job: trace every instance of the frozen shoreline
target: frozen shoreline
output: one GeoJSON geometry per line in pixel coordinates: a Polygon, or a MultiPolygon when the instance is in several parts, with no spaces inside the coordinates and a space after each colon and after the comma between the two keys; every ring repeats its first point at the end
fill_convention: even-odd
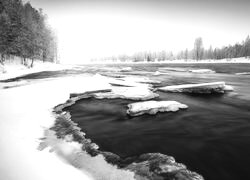
{"type": "Polygon", "coordinates": [[[21,62],[18,61],[9,61],[11,62],[6,62],[4,66],[0,64],[0,81],[6,80],[9,79],[34,73],[45,71],[52,71],[68,69],[72,67],[71,65],[65,65],[57,64],[49,62],[35,61],[34,63],[34,67],[30,68],[27,67],[19,63],[21,62]]]}
{"type": "Polygon", "coordinates": [[[0,97],[1,101],[0,106],[1,110],[0,115],[0,140],[1,154],[0,173],[1,179],[12,180],[29,180],[68,179],[73,177],[75,179],[92,179],[87,172],[83,173],[73,167],[69,164],[63,162],[55,153],[51,153],[47,150],[43,151],[38,151],[37,148],[39,144],[39,138],[42,138],[44,134],[44,129],[53,125],[55,119],[51,113],[51,109],[54,105],[62,102],[67,99],[72,89],[69,88],[64,84],[73,80],[57,79],[59,80],[52,80],[9,89],[0,89],[0,97]],[[64,89],[64,92],[59,90],[64,89]]]}
{"type": "MultiPolygon", "coordinates": [[[[79,179],[104,179],[108,180],[125,179],[134,179],[134,172],[126,170],[122,170],[113,165],[107,163],[102,155],[92,157],[81,150],[81,145],[67,140],[57,139],[52,134],[50,140],[51,146],[42,151],[37,150],[41,142],[38,138],[43,138],[45,130],[53,126],[56,119],[52,113],[52,108],[59,104],[65,103],[71,93],[83,93],[88,91],[92,91],[112,89],[110,83],[111,79],[99,75],[93,76],[82,75],[79,76],[42,80],[38,83],[33,83],[18,87],[7,89],[0,89],[0,97],[1,101],[0,106],[1,109],[0,116],[0,144],[2,151],[1,156],[2,162],[0,165],[0,170],[1,178],[9,180],[30,180],[37,179],[37,180],[60,179],[65,180],[73,177],[75,180],[79,179]],[[88,164],[82,164],[81,160],[88,161],[88,164]],[[75,158],[79,159],[76,163],[75,158]],[[15,169],[15,174],[12,173],[15,169]],[[81,168],[74,168],[76,166],[81,168]],[[79,153],[82,155],[79,157],[79,153]]],[[[143,86],[145,89],[149,86],[143,86]]]]}

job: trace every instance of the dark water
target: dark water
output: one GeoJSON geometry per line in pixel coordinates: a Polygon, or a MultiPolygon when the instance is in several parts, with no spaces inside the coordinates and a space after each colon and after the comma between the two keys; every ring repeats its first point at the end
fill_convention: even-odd
{"type": "MultiPolygon", "coordinates": [[[[249,169],[250,161],[250,75],[235,75],[234,73],[250,71],[250,64],[188,64],[182,65],[178,64],[156,64],[138,65],[127,65],[132,66],[134,71],[147,72],[155,72],[159,67],[208,68],[214,70],[219,73],[213,74],[198,74],[175,72],[169,72],[169,74],[158,76],[153,76],[149,74],[143,74],[156,80],[162,81],[160,86],[190,83],[195,83],[223,81],[235,87],[235,92],[222,95],[194,95],[178,93],[168,93],[156,92],[160,94],[159,100],[175,100],[188,105],[190,108],[174,113],[160,113],[154,116],[146,115],[132,118],[126,115],[127,104],[134,101],[117,99],[107,100],[85,99],[66,109],[71,113],[73,121],[77,122],[82,129],[92,141],[99,145],[101,150],[113,152],[123,157],[127,157],[144,153],[154,152],[158,152],[169,155],[174,156],[177,161],[185,164],[190,170],[195,171],[202,175],[206,180],[233,180],[250,179],[250,173],[249,169]]],[[[51,77],[58,77],[74,74],[104,72],[107,65],[97,65],[95,66],[80,66],[74,70],[35,74],[25,77],[21,77],[21,79],[35,79],[51,77]]],[[[110,65],[108,67],[123,67],[126,65],[110,65]]]]}

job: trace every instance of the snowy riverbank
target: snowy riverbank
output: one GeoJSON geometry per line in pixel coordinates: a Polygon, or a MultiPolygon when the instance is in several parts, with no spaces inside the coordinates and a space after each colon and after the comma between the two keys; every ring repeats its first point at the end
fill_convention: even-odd
{"type": "MultiPolygon", "coordinates": [[[[103,155],[99,154],[98,156],[92,157],[82,150],[82,144],[69,140],[72,138],[61,139],[57,139],[55,135],[45,129],[49,129],[54,123],[56,118],[52,113],[52,108],[56,105],[64,103],[72,93],[82,93],[90,91],[113,89],[111,84],[115,79],[98,75],[92,76],[82,75],[80,76],[68,77],[53,79],[42,80],[37,83],[29,83],[25,86],[18,87],[0,90],[0,97],[1,101],[0,106],[1,110],[0,115],[1,122],[0,127],[0,144],[2,152],[0,154],[2,162],[0,166],[1,179],[16,180],[31,180],[35,179],[39,180],[58,179],[67,179],[71,178],[78,179],[104,179],[108,180],[125,179],[135,179],[135,171],[140,174],[140,170],[136,168],[142,165],[140,164],[128,166],[128,169],[119,169],[114,165],[108,164],[103,155]],[[49,148],[41,147],[41,142],[46,142],[49,148]],[[47,137],[41,141],[38,139],[47,137]],[[41,151],[41,148],[46,150],[41,151]]],[[[157,158],[170,158],[172,166],[180,170],[180,173],[189,173],[184,165],[178,167],[174,160],[167,156],[153,155],[157,158]]],[[[116,87],[111,95],[130,96],[135,87],[131,87],[131,92],[127,86],[125,93],[116,87]]],[[[150,95],[149,90],[150,86],[144,84],[140,84],[140,90],[146,89],[140,93],[146,93],[146,96],[150,95]]],[[[125,82],[135,86],[138,84],[130,79],[125,82]]],[[[143,94],[137,94],[138,97],[143,97],[143,94]]],[[[194,173],[189,176],[199,176],[194,173]]]]}
{"type": "Polygon", "coordinates": [[[21,64],[19,58],[18,60],[14,60],[6,61],[4,65],[1,65],[0,63],[0,80],[4,80],[13,78],[33,73],[44,71],[53,71],[67,69],[72,67],[69,65],[65,65],[57,64],[49,62],[36,61],[34,62],[34,66],[31,68],[28,67],[21,64]]]}
{"type": "Polygon", "coordinates": [[[44,130],[52,126],[55,119],[51,112],[54,106],[67,100],[71,92],[82,92],[109,88],[110,84],[101,83],[98,78],[92,77],[72,77],[61,79],[52,80],[9,89],[4,89],[0,91],[1,106],[0,119],[1,119],[0,134],[1,158],[2,162],[0,165],[1,179],[16,180],[31,180],[35,179],[39,180],[58,179],[67,179],[71,178],[78,179],[92,179],[92,175],[88,175],[88,172],[95,174],[95,179],[119,179],[124,176],[127,179],[133,179],[134,173],[120,170],[109,164],[100,156],[92,158],[87,153],[83,154],[85,162],[88,161],[88,167],[78,170],[69,164],[63,162],[69,156],[79,153],[80,144],[55,139],[53,143],[55,153],[51,153],[49,150],[37,151],[40,141],[37,139],[44,137],[44,130]],[[57,157],[60,153],[61,158],[57,157]],[[85,82],[80,85],[79,82],[85,82]],[[87,87],[85,84],[89,84],[87,87]]]}

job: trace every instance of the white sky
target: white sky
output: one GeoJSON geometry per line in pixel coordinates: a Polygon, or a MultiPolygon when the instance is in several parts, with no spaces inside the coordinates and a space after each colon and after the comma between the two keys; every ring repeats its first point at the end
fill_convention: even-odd
{"type": "Polygon", "coordinates": [[[186,48],[193,49],[194,38],[202,36],[205,48],[211,46],[218,47],[239,42],[246,38],[250,30],[250,26],[248,22],[248,18],[250,14],[250,4],[245,1],[233,1],[229,0],[215,1],[209,1],[212,3],[206,3],[206,1],[189,0],[185,0],[174,1],[170,0],[162,1],[163,0],[147,1],[137,0],[133,1],[109,0],[100,1],[74,0],[70,1],[64,0],[59,1],[37,0],[30,0],[31,4],[38,8],[41,7],[49,17],[49,21],[53,28],[57,30],[59,41],[59,49],[61,61],[67,63],[79,63],[88,61],[90,58],[117,55],[125,53],[130,54],[140,51],[159,51],[164,50],[176,52],[186,48]]]}

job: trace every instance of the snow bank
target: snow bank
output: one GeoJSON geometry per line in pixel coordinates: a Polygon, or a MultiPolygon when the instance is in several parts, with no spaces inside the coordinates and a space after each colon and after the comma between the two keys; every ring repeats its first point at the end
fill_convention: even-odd
{"type": "Polygon", "coordinates": [[[5,73],[6,73],[5,67],[1,64],[0,65],[0,74],[5,73]]]}
{"type": "Polygon", "coordinates": [[[21,86],[26,85],[30,82],[25,80],[24,80],[21,80],[12,82],[5,83],[1,83],[0,81],[0,89],[5,89],[10,88],[17,87],[21,86]]]}
{"type": "Polygon", "coordinates": [[[160,96],[158,94],[154,93],[148,89],[147,88],[137,87],[113,87],[111,92],[99,93],[95,93],[94,96],[95,98],[100,99],[105,99],[103,98],[112,99],[117,98],[135,100],[147,100],[155,98],[160,96]]]}
{"type": "Polygon", "coordinates": [[[131,115],[132,116],[138,116],[144,114],[155,114],[158,112],[170,112],[168,111],[174,112],[178,111],[180,109],[184,109],[188,108],[188,106],[184,104],[182,104],[176,101],[144,101],[146,102],[141,102],[133,103],[129,104],[128,107],[127,114],[131,115]]]}
{"type": "Polygon", "coordinates": [[[179,92],[196,93],[203,93],[207,94],[214,93],[224,93],[227,91],[232,91],[233,89],[233,87],[225,84],[225,82],[211,82],[213,83],[209,83],[193,84],[189,84],[179,85],[169,86],[158,88],[158,90],[166,92],[179,92]]]}
{"type": "Polygon", "coordinates": [[[92,161],[90,156],[84,156],[78,161],[83,164],[88,161],[87,167],[74,168],[71,163],[66,163],[68,157],[77,158],[74,154],[79,150],[78,146],[74,143],[59,142],[64,145],[56,145],[56,151],[51,147],[51,151],[40,151],[36,149],[40,143],[39,138],[44,137],[44,130],[53,126],[55,119],[51,112],[54,106],[63,102],[68,99],[71,92],[82,92],[107,89],[110,85],[104,82],[100,82],[98,77],[81,76],[79,77],[74,77],[68,77],[44,80],[24,86],[13,88],[0,90],[0,120],[0,144],[1,150],[0,157],[1,161],[0,166],[0,179],[17,180],[46,180],[55,179],[66,180],[70,179],[79,180],[96,179],[93,177],[99,177],[99,179],[109,179],[112,173],[114,177],[124,177],[130,180],[132,175],[130,171],[126,177],[127,171],[123,170],[118,170],[116,167],[104,162],[103,157],[99,156],[92,161]],[[62,153],[59,159],[58,154],[62,153]],[[106,172],[107,167],[110,170],[106,172]],[[96,165],[100,162],[99,166],[96,165]],[[37,94],[42,94],[41,96],[37,94]]]}
{"type": "MultiPolygon", "coordinates": [[[[55,152],[57,154],[68,163],[77,169],[87,172],[88,175],[97,180],[117,180],[119,179],[134,180],[134,172],[130,171],[131,170],[118,169],[118,167],[114,165],[110,164],[106,161],[104,156],[100,154],[93,157],[88,153],[86,151],[86,144],[80,142],[74,141],[73,135],[70,133],[63,138],[59,138],[55,131],[51,130],[47,130],[45,136],[43,140],[40,144],[39,149],[43,151],[47,149],[51,152],[55,152]]],[[[65,131],[69,132],[72,127],[68,127],[65,131]]]]}
{"type": "Polygon", "coordinates": [[[71,68],[72,66],[67,65],[63,65],[47,62],[36,61],[34,62],[34,66],[33,68],[29,68],[19,63],[15,62],[11,62],[7,63],[7,61],[4,66],[0,67],[0,80],[4,80],[13,78],[33,73],[44,71],[53,71],[67,69],[71,68]],[[1,74],[1,69],[3,69],[2,72],[1,74]]]}

